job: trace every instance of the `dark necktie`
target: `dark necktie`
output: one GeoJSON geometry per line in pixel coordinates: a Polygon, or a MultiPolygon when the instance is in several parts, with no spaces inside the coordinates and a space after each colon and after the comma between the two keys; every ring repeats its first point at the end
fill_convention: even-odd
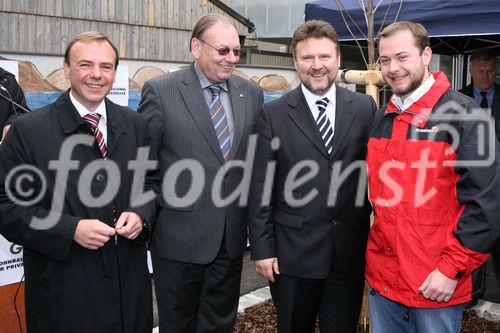
{"type": "Polygon", "coordinates": [[[89,113],[85,115],[82,118],[90,127],[92,131],[96,138],[96,141],[103,157],[104,158],[108,157],[107,156],[107,147],[102,133],[99,129],[98,126],[101,115],[96,113],[93,114],[89,113]]]}
{"type": "Polygon", "coordinates": [[[231,147],[228,124],[225,112],[221,101],[220,94],[221,87],[218,85],[213,85],[209,87],[212,95],[212,99],[209,105],[210,114],[216,134],[222,154],[225,160],[227,160],[231,147]]]}
{"type": "Polygon", "coordinates": [[[334,132],[328,117],[326,113],[326,108],[328,104],[329,100],[325,97],[315,102],[319,110],[319,114],[316,120],[316,124],[323,140],[326,148],[329,154],[331,154],[333,144],[333,140],[334,132]]]}
{"type": "Polygon", "coordinates": [[[485,91],[481,91],[480,94],[482,97],[480,104],[480,107],[483,108],[488,108],[488,102],[486,97],[487,93],[485,91]]]}

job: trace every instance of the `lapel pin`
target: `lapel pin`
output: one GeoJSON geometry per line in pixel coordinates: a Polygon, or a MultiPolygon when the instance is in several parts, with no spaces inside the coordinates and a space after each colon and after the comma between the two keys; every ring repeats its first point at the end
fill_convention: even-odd
{"type": "Polygon", "coordinates": [[[244,98],[244,94],[240,93],[239,96],[242,98],[244,98]]]}

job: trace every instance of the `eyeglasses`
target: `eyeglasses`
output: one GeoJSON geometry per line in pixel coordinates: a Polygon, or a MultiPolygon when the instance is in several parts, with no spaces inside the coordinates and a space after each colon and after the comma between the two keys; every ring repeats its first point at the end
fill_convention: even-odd
{"type": "Polygon", "coordinates": [[[219,49],[206,42],[205,41],[200,39],[200,41],[217,51],[220,56],[224,56],[228,55],[231,50],[236,58],[240,56],[241,50],[239,49],[231,49],[227,47],[219,48],[219,49]]]}

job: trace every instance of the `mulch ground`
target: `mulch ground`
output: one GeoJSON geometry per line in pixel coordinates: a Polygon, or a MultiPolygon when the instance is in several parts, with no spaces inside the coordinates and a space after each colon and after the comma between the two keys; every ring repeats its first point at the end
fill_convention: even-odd
{"type": "MultiPolygon", "coordinates": [[[[243,314],[238,314],[238,316],[234,332],[237,333],[257,333],[276,332],[276,316],[274,306],[271,300],[270,300],[263,303],[246,309],[243,314]]],[[[476,315],[474,311],[465,309],[462,324],[462,333],[496,333],[500,332],[500,322],[495,322],[484,319],[476,315]]],[[[368,332],[368,329],[365,330],[361,327],[359,327],[358,332],[368,332]]],[[[317,328],[315,332],[320,332],[317,328]]]]}

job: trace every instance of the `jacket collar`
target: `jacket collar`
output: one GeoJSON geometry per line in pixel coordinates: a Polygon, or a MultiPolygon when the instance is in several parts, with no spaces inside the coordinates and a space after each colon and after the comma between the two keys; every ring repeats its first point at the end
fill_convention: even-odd
{"type": "Polygon", "coordinates": [[[58,116],[60,120],[63,130],[65,134],[70,134],[76,131],[80,126],[85,124],[83,120],[80,115],[71,101],[69,94],[69,88],[55,101],[53,105],[58,116]]]}
{"type": "Polygon", "coordinates": [[[351,124],[354,119],[355,115],[350,105],[353,101],[343,88],[336,87],[335,119],[333,145],[331,155],[327,152],[320,134],[316,126],[315,121],[304,96],[300,86],[288,93],[287,103],[290,108],[289,116],[296,125],[304,134],[327,159],[335,159],[336,155],[343,143],[344,139],[349,131],[351,124]]]}
{"type": "MultiPolygon", "coordinates": [[[[84,121],[71,101],[69,94],[69,90],[66,90],[54,103],[55,111],[59,118],[64,133],[68,135],[77,131],[82,126],[86,126],[84,121]]],[[[121,110],[116,110],[116,105],[107,98],[105,98],[107,118],[108,138],[107,142],[108,150],[108,154],[110,154],[118,144],[121,135],[127,132],[123,124],[123,116],[120,114],[121,110]]]]}
{"type": "Polygon", "coordinates": [[[450,89],[451,85],[447,78],[443,72],[438,71],[432,73],[435,79],[433,86],[419,99],[412,104],[409,108],[402,112],[397,107],[390,99],[384,114],[395,113],[399,114],[398,119],[402,120],[418,127],[423,128],[427,121],[432,110],[443,95],[450,89]]]}

